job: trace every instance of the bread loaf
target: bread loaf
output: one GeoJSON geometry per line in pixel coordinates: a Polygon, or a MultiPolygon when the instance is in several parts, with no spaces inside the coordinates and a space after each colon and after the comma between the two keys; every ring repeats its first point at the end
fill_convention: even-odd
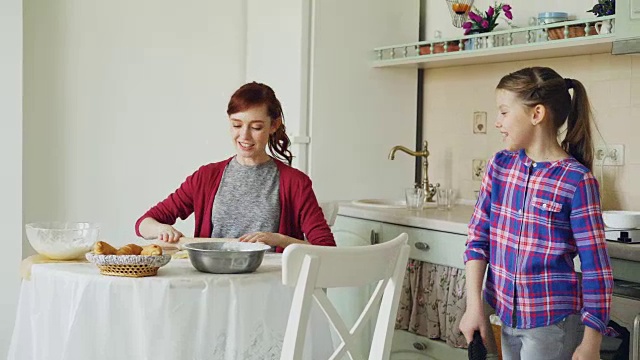
{"type": "Polygon", "coordinates": [[[139,246],[135,244],[127,244],[117,250],[116,255],[140,255],[143,249],[139,246]]]}
{"type": "Polygon", "coordinates": [[[157,245],[154,244],[142,247],[142,250],[141,255],[162,255],[163,251],[161,247],[157,245]]]}
{"type": "Polygon", "coordinates": [[[94,248],[93,252],[96,254],[101,255],[114,255],[118,252],[117,251],[114,247],[107,243],[102,241],[99,241],[94,244],[94,248]]]}

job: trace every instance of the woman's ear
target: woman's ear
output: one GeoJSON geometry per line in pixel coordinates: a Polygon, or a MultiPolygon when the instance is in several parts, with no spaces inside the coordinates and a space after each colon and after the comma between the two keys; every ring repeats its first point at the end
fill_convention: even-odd
{"type": "Polygon", "coordinates": [[[544,121],[547,114],[546,113],[546,109],[544,105],[538,104],[539,105],[535,105],[532,109],[531,118],[531,122],[534,126],[539,124],[544,121]]]}
{"type": "Polygon", "coordinates": [[[276,119],[271,121],[270,134],[274,134],[280,127],[282,124],[282,120],[280,117],[276,119]]]}

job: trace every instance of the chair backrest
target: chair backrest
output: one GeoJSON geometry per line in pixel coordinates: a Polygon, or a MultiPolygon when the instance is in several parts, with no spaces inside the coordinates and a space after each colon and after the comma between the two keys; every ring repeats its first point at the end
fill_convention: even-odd
{"type": "Polygon", "coordinates": [[[328,226],[333,226],[335,222],[338,212],[338,203],[336,202],[327,201],[325,202],[320,202],[319,205],[321,208],[326,221],[327,221],[328,226]]]}
{"type": "Polygon", "coordinates": [[[356,349],[356,339],[364,324],[368,322],[379,307],[371,348],[368,359],[385,360],[389,358],[390,349],[395,323],[401,288],[409,255],[408,236],[404,233],[394,239],[380,244],[354,247],[331,247],[293,244],[286,247],[283,256],[283,285],[295,287],[293,300],[284,339],[281,360],[297,360],[301,359],[311,306],[314,300],[322,310],[338,334],[342,342],[329,359],[341,359],[346,353],[352,360],[363,359],[356,349]],[[377,286],[362,313],[351,329],[348,329],[325,293],[324,288],[361,286],[376,282],[377,286]]]}

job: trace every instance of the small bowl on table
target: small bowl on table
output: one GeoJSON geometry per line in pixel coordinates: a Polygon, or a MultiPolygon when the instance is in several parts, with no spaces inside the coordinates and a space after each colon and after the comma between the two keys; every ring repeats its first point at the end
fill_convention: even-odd
{"type": "Polygon", "coordinates": [[[74,260],[80,258],[85,254],[91,250],[99,235],[100,228],[98,224],[89,222],[68,222],[53,221],[49,222],[43,222],[29,223],[25,225],[25,229],[28,240],[32,247],[41,255],[54,260],[74,260]]]}
{"type": "Polygon", "coordinates": [[[249,273],[253,272],[261,265],[265,252],[272,247],[262,243],[230,242],[199,242],[181,245],[188,253],[191,263],[198,271],[202,272],[218,274],[226,274],[249,273]]]}

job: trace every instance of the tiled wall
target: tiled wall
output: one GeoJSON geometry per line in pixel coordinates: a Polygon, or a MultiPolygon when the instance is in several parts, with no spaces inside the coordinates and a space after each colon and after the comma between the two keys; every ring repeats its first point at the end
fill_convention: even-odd
{"type": "Polygon", "coordinates": [[[494,126],[496,111],[494,90],[500,78],[507,73],[529,66],[550,66],[563,76],[578,79],[585,84],[592,103],[597,126],[601,135],[595,134],[594,143],[621,144],[625,146],[624,166],[597,168],[593,169],[601,184],[603,209],[640,210],[640,55],[629,55],[615,56],[607,54],[600,54],[566,58],[561,58],[434,69],[426,71],[424,107],[425,123],[425,137],[429,142],[430,180],[458,190],[459,198],[471,200],[475,199],[474,191],[479,189],[480,181],[472,180],[472,159],[486,159],[502,148],[501,138],[494,126]],[[477,111],[487,112],[487,134],[473,134],[473,113],[477,111]]]}

